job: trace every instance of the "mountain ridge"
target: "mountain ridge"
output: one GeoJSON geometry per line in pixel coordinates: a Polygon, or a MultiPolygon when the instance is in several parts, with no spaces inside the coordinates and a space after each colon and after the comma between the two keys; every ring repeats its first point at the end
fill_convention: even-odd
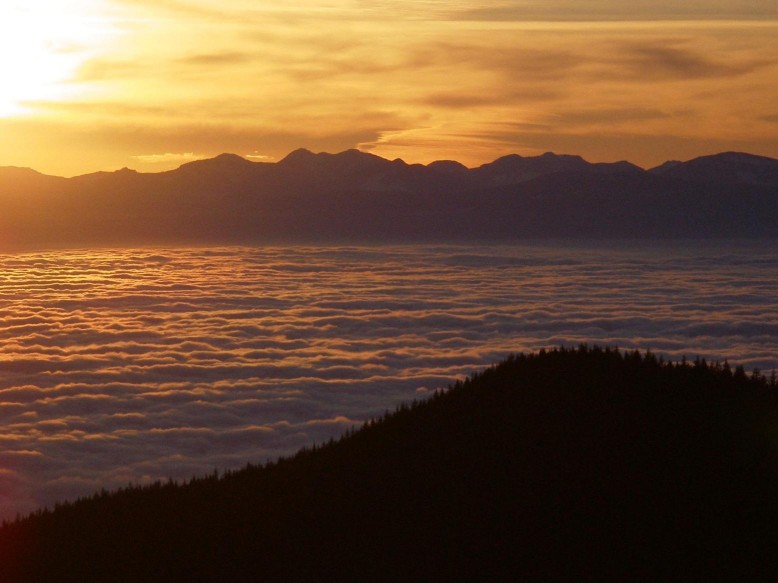
{"type": "Polygon", "coordinates": [[[52,177],[29,170],[0,168],[0,222],[6,247],[149,244],[212,243],[467,241],[504,241],[541,238],[778,238],[778,159],[733,152],[701,157],[685,162],[671,162],[646,170],[628,162],[591,163],[578,156],[549,153],[528,157],[512,154],[473,168],[446,159],[425,165],[387,159],[354,149],[334,154],[297,149],[277,163],[255,162],[230,153],[192,162],[162,173],[142,173],[127,169],[87,174],[71,178],[52,177]]]}
{"type": "Polygon", "coordinates": [[[183,163],[176,168],[159,172],[141,172],[135,169],[126,167],[112,171],[103,170],[73,176],[69,178],[41,172],[31,167],[10,165],[6,166],[0,165],[0,172],[9,171],[29,171],[42,176],[69,179],[98,174],[110,174],[128,170],[140,174],[158,175],[176,171],[185,168],[228,161],[257,166],[270,166],[320,158],[361,157],[365,159],[375,159],[389,163],[401,163],[406,166],[419,166],[427,168],[448,164],[454,164],[468,170],[475,170],[516,160],[525,161],[564,160],[582,162],[590,166],[628,166],[647,172],[661,171],[665,167],[695,163],[708,160],[736,160],[767,163],[778,165],[778,158],[737,151],[727,151],[714,154],[702,155],[685,161],[669,160],[656,166],[644,168],[627,160],[621,160],[613,162],[589,162],[578,154],[559,154],[550,151],[534,156],[524,156],[514,153],[501,156],[492,161],[471,167],[466,166],[458,161],[450,159],[435,160],[426,164],[405,162],[401,157],[391,160],[354,148],[335,153],[323,152],[315,152],[306,148],[297,148],[276,162],[254,161],[233,152],[224,152],[211,157],[183,163]]]}

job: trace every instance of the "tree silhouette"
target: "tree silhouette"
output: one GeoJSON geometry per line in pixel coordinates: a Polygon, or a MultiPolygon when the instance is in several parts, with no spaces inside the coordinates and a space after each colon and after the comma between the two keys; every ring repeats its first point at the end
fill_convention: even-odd
{"type": "Polygon", "coordinates": [[[104,492],[17,520],[0,528],[0,581],[327,581],[679,580],[714,577],[735,580],[773,579],[776,536],[776,380],[702,359],[674,364],[647,353],[584,346],[513,355],[500,364],[422,400],[405,404],[336,440],[302,449],[294,456],[232,472],[213,473],[181,485],[171,481],[104,492]]]}

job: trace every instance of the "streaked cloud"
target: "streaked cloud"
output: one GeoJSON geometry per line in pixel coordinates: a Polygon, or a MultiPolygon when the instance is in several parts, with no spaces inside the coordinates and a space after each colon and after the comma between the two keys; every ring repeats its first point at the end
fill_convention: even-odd
{"type": "Polygon", "coordinates": [[[700,144],[721,142],[724,150],[737,149],[778,157],[778,141],[767,118],[774,114],[778,60],[774,41],[778,27],[776,9],[768,3],[732,0],[714,2],[625,4],[607,1],[399,2],[340,0],[325,3],[300,0],[291,3],[186,1],[105,0],[103,22],[117,34],[84,57],[56,95],[31,94],[22,105],[29,111],[24,118],[1,118],[0,162],[65,175],[130,166],[149,171],[172,168],[177,161],[146,163],[139,157],[156,152],[240,153],[258,150],[277,160],[299,147],[335,152],[362,144],[379,155],[420,163],[445,158],[476,166],[508,153],[574,152],[594,161],[629,159],[645,167],[663,162],[665,150],[675,159],[710,153],[700,144]],[[684,111],[680,117],[607,117],[608,111],[684,111]],[[492,128],[507,122],[539,130],[493,136],[492,128]],[[588,124],[565,126],[566,113],[590,112],[588,124]],[[568,150],[569,135],[581,136],[575,152],[568,150]],[[662,136],[661,152],[648,145],[653,136],[662,136]],[[60,143],[68,143],[74,155],[63,155],[60,143]]]}
{"type": "Polygon", "coordinates": [[[636,0],[628,4],[610,0],[491,0],[474,7],[468,2],[461,3],[449,13],[452,18],[472,20],[495,21],[625,21],[708,20],[744,20],[774,18],[778,17],[778,9],[773,5],[755,0],[696,0],[680,3],[667,0],[636,0]]]}
{"type": "Polygon", "coordinates": [[[205,159],[209,156],[190,152],[186,152],[182,153],[174,153],[154,154],[133,156],[134,158],[144,163],[156,164],[157,163],[174,163],[181,164],[192,161],[205,159]]]}
{"type": "Polygon", "coordinates": [[[262,154],[255,150],[253,153],[247,154],[242,156],[248,159],[261,162],[265,162],[274,161],[275,157],[263,154],[262,154]]]}
{"type": "Polygon", "coordinates": [[[608,68],[614,76],[629,74],[639,80],[651,80],[674,79],[685,80],[692,79],[742,76],[766,67],[775,66],[778,62],[778,54],[770,59],[763,59],[755,56],[747,59],[734,59],[721,56],[717,59],[712,59],[697,48],[692,47],[688,40],[674,39],[661,39],[652,43],[640,42],[621,42],[617,44],[614,59],[608,68]]]}
{"type": "Polygon", "coordinates": [[[178,62],[183,65],[199,67],[203,66],[220,67],[245,64],[257,58],[256,55],[252,55],[244,52],[230,51],[232,52],[220,52],[195,54],[181,58],[178,62]]]}

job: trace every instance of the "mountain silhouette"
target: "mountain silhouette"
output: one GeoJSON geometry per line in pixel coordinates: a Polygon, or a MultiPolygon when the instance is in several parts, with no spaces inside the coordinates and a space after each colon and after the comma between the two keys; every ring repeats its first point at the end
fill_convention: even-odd
{"type": "Polygon", "coordinates": [[[338,440],[302,450],[295,456],[219,476],[215,473],[184,484],[160,483],[101,493],[0,527],[0,579],[5,583],[105,581],[117,582],[266,581],[687,581],[692,574],[723,581],[775,581],[776,505],[776,380],[703,361],[666,364],[651,354],[584,347],[515,356],[426,400],[401,407],[338,440]]]}
{"type": "Polygon", "coordinates": [[[471,170],[455,161],[439,161],[426,165],[405,163],[354,150],[331,154],[299,149],[277,163],[253,162],[233,154],[187,163],[172,171],[142,174],[128,169],[90,174],[67,179],[42,175],[30,169],[0,168],[0,222],[6,247],[151,243],[231,243],[361,241],[504,241],[541,238],[772,238],[778,235],[778,160],[741,153],[725,153],[684,162],[670,162],[646,171],[628,162],[590,163],[578,156],[547,154],[533,157],[509,155],[471,170]]]}
{"type": "Polygon", "coordinates": [[[653,173],[693,182],[718,182],[747,184],[775,188],[778,183],[778,165],[775,160],[765,157],[735,152],[727,152],[721,154],[696,158],[686,163],[666,164],[651,170],[653,173]]]}

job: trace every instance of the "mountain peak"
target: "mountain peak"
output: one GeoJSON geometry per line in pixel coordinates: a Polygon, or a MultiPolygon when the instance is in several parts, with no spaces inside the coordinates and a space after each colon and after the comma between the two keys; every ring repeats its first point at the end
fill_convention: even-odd
{"type": "Polygon", "coordinates": [[[593,169],[599,173],[608,175],[628,173],[645,173],[644,169],[630,162],[623,160],[615,162],[607,163],[596,163],[592,164],[593,169]]]}
{"type": "Polygon", "coordinates": [[[30,168],[13,166],[0,167],[0,184],[3,194],[15,191],[35,191],[52,186],[58,185],[67,179],[59,177],[46,175],[30,168]]]}
{"type": "Polygon", "coordinates": [[[227,163],[235,162],[244,163],[249,161],[244,158],[234,153],[223,153],[216,156],[213,160],[221,162],[229,162],[227,163]]]}
{"type": "Polygon", "coordinates": [[[213,158],[198,160],[186,163],[179,167],[179,170],[186,172],[194,172],[203,170],[221,172],[236,172],[244,168],[253,167],[255,163],[248,160],[238,155],[230,153],[223,153],[213,158]]]}
{"type": "Polygon", "coordinates": [[[436,160],[429,164],[427,167],[438,172],[450,174],[466,172],[469,169],[458,161],[450,160],[436,160]]]}
{"type": "Polygon", "coordinates": [[[517,154],[512,154],[501,157],[491,163],[482,165],[474,171],[478,174],[484,175],[493,186],[515,184],[526,182],[540,176],[562,172],[577,171],[592,167],[589,163],[579,156],[569,155],[559,155],[552,152],[547,152],[539,156],[529,157],[523,157],[517,154]]]}
{"type": "Polygon", "coordinates": [[[211,166],[227,169],[236,169],[244,167],[253,166],[255,163],[236,154],[230,153],[223,153],[209,160],[204,160],[200,162],[206,163],[211,166]]]}
{"type": "Polygon", "coordinates": [[[372,169],[392,165],[390,161],[376,155],[355,149],[349,149],[335,154],[329,153],[314,153],[306,149],[297,149],[289,154],[278,163],[282,167],[291,167],[303,170],[309,169],[318,172],[336,172],[353,171],[359,168],[372,169]]]}
{"type": "Polygon", "coordinates": [[[709,182],[713,183],[732,182],[761,186],[774,186],[778,184],[778,160],[762,156],[739,152],[730,151],[717,154],[698,157],[687,162],[667,162],[651,170],[653,173],[694,182],[709,182]]]}
{"type": "Polygon", "coordinates": [[[374,154],[357,149],[352,148],[339,153],[335,154],[335,158],[352,161],[367,161],[385,163],[389,162],[388,160],[374,154]]]}
{"type": "Polygon", "coordinates": [[[298,148],[290,153],[277,163],[283,165],[296,164],[310,160],[316,157],[318,155],[307,149],[303,148],[298,148]]]}
{"type": "Polygon", "coordinates": [[[484,166],[506,163],[517,162],[525,159],[524,157],[515,153],[502,156],[496,159],[490,163],[484,164],[484,166]]]}
{"type": "Polygon", "coordinates": [[[700,157],[696,159],[714,159],[741,162],[764,163],[776,163],[775,159],[763,156],[743,152],[733,151],[728,151],[716,154],[700,157]]]}
{"type": "Polygon", "coordinates": [[[586,162],[582,157],[578,155],[566,154],[559,154],[549,151],[544,153],[540,156],[538,158],[542,160],[564,160],[586,162]]]}
{"type": "Polygon", "coordinates": [[[0,166],[0,173],[7,175],[30,175],[43,176],[43,174],[33,169],[28,167],[8,166],[0,166]]]}

